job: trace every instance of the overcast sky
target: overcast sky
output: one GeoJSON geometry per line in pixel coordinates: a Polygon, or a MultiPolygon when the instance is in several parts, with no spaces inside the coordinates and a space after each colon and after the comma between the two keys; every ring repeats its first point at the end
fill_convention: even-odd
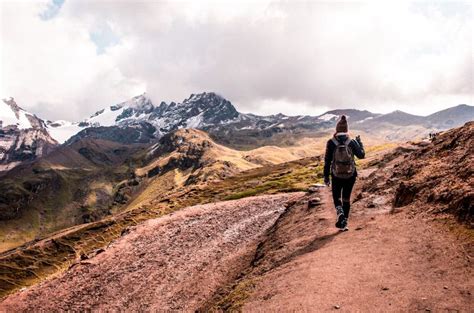
{"type": "Polygon", "coordinates": [[[474,83],[473,6],[471,1],[406,2],[402,1],[339,2],[331,1],[158,1],[56,0],[40,1],[2,0],[0,6],[0,72],[0,97],[13,96],[19,105],[43,118],[80,120],[101,108],[123,101],[146,91],[155,102],[182,101],[192,93],[215,91],[231,101],[240,111],[261,114],[283,113],[291,115],[304,114],[316,115],[332,108],[359,108],[384,113],[398,109],[417,114],[426,114],[462,103],[473,104],[474,83]]]}

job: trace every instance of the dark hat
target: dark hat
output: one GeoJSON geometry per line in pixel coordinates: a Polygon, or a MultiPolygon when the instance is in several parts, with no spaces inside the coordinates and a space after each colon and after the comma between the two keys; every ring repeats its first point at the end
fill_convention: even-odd
{"type": "Polygon", "coordinates": [[[343,114],[338,122],[337,121],[336,128],[336,132],[339,133],[347,133],[348,131],[348,125],[345,114],[344,116],[343,114]]]}

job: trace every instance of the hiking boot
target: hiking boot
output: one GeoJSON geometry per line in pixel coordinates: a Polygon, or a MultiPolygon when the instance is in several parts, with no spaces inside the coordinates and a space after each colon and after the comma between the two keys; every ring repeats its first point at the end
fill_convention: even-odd
{"type": "Polygon", "coordinates": [[[348,219],[346,218],[344,218],[342,222],[340,224],[339,230],[342,232],[347,231],[349,230],[348,225],[348,219]]]}
{"type": "Polygon", "coordinates": [[[335,226],[338,228],[342,229],[344,226],[345,216],[343,210],[344,209],[340,206],[338,206],[337,208],[336,206],[337,220],[335,226]]]}

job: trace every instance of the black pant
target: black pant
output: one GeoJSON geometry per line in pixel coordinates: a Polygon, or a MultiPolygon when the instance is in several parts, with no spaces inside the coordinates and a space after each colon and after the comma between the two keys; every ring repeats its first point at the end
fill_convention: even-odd
{"type": "Polygon", "coordinates": [[[355,176],[347,179],[343,179],[335,177],[332,177],[332,194],[335,207],[342,206],[344,213],[345,217],[348,218],[350,209],[350,198],[352,190],[356,180],[355,176]],[[341,199],[341,193],[342,195],[342,202],[341,199]]]}

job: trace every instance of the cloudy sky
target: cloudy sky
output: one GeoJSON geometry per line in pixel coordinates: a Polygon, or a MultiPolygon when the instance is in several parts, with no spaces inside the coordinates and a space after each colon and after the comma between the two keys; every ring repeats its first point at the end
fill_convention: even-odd
{"type": "Polygon", "coordinates": [[[192,93],[215,91],[230,100],[240,111],[264,114],[282,112],[289,115],[321,113],[332,108],[359,108],[383,113],[398,109],[417,114],[426,114],[461,103],[473,104],[474,85],[473,6],[471,1],[424,1],[420,2],[396,1],[237,1],[59,0],[36,1],[2,0],[0,4],[0,97],[12,96],[23,107],[44,118],[80,120],[99,109],[125,100],[144,91],[155,101],[181,101],[192,93]]]}

